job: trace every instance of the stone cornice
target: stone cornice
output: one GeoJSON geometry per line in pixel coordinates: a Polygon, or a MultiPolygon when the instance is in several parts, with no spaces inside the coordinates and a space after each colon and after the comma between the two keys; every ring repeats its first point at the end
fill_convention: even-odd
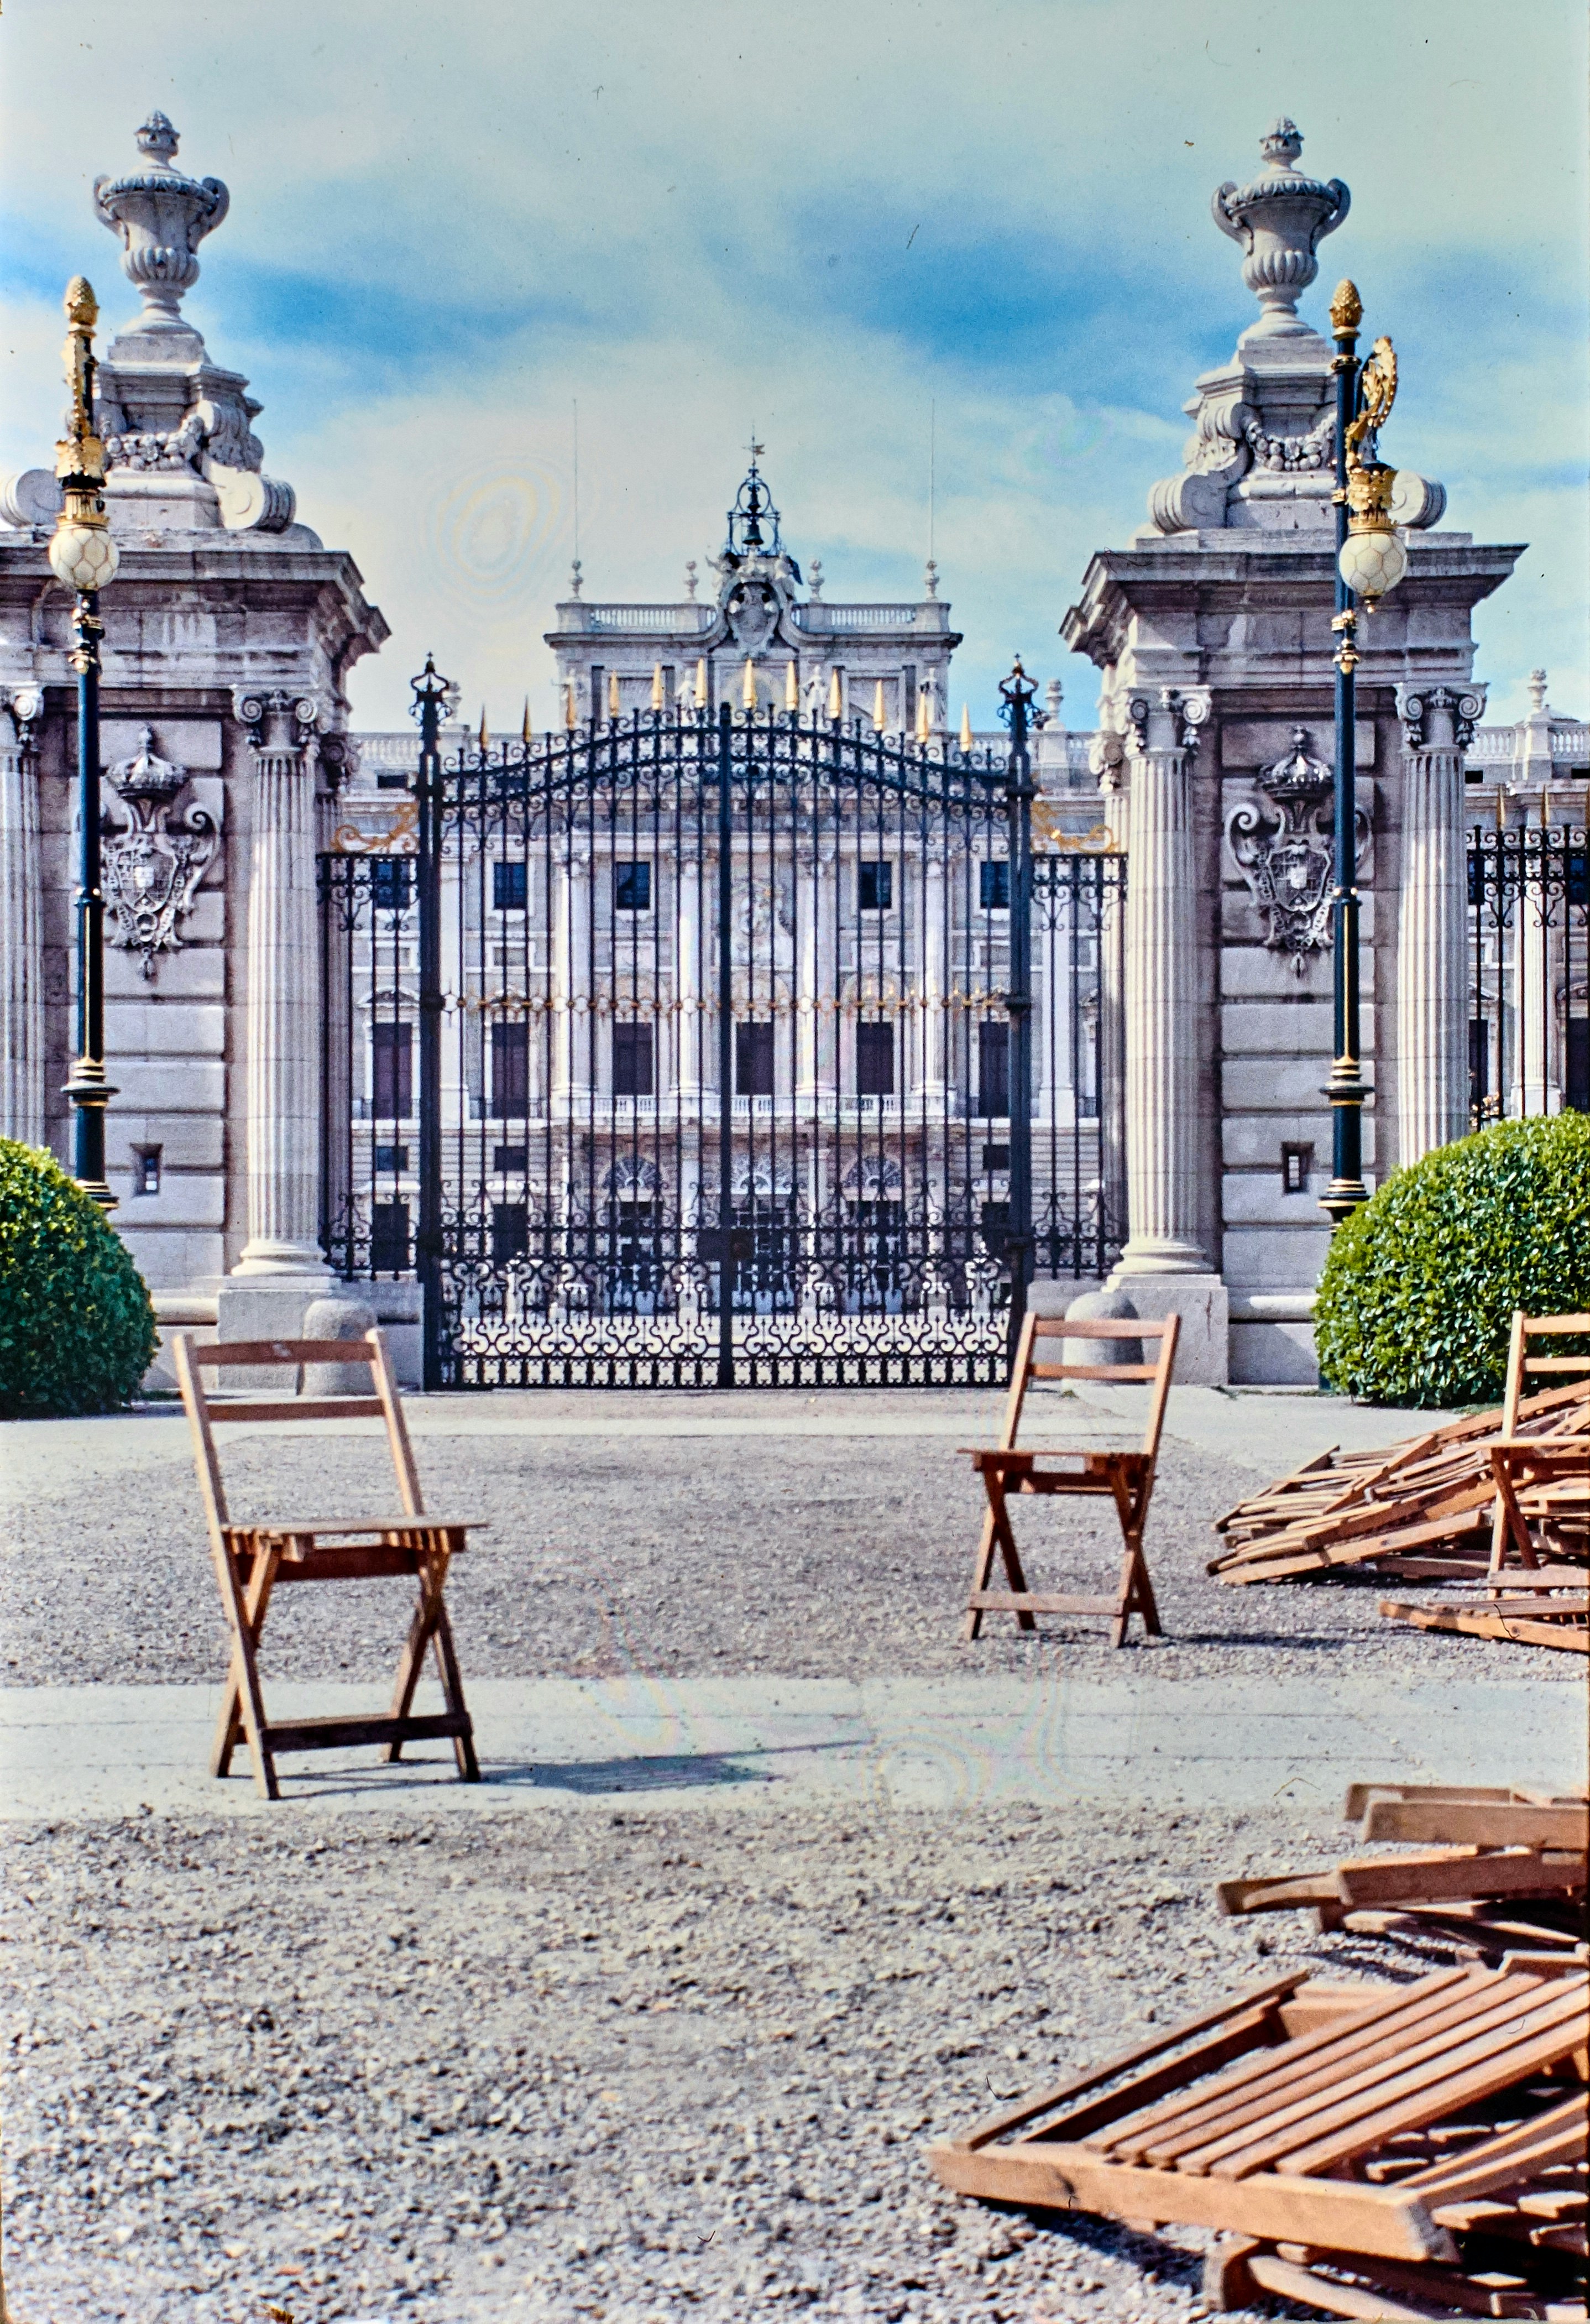
{"type": "MultiPolygon", "coordinates": [[[[1205,543],[1167,541],[1096,552],[1088,565],[1079,601],[1068,609],[1059,628],[1064,644],[1104,668],[1119,659],[1133,616],[1180,606],[1207,610],[1249,605],[1261,590],[1266,611],[1290,602],[1300,607],[1328,607],[1334,595],[1335,556],[1329,542],[1227,531],[1205,543]]],[[[1526,544],[1475,544],[1468,536],[1426,535],[1411,538],[1409,575],[1374,618],[1365,646],[1374,650],[1375,624],[1384,635],[1398,620],[1398,607],[1430,595],[1468,608],[1493,593],[1510,576],[1526,544]]]]}

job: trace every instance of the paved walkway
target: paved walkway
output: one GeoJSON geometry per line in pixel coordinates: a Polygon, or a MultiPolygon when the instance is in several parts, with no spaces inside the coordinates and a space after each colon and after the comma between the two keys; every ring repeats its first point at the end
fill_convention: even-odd
{"type": "MultiPolygon", "coordinates": [[[[1562,1788],[1584,1781],[1585,1737],[1580,1690],[1514,1682],[1424,1680],[1389,1693],[1381,1681],[1243,1686],[1134,1675],[1080,1680],[1059,1669],[1035,1678],[835,1680],[767,1679],[477,1680],[468,1689],[485,1780],[478,1787],[456,1784],[446,1745],[416,1747],[410,1765],[383,1768],[371,1751],[292,1756],[281,1766],[286,1794],[330,1808],[534,1812],[547,1803],[605,1805],[622,1794],[666,1807],[779,1798],[953,1810],[1018,1802],[1151,1800],[1190,1807],[1336,1806],[1350,1780],[1523,1783],[1562,1788]]],[[[242,1753],[225,1784],[205,1774],[219,1688],[106,1685],[8,1690],[0,1694],[1,1812],[18,1818],[154,1813],[191,1818],[262,1809],[242,1753]]],[[[365,1686],[280,1683],[267,1697],[277,1715],[295,1717],[385,1709],[380,1692],[365,1686]]]]}

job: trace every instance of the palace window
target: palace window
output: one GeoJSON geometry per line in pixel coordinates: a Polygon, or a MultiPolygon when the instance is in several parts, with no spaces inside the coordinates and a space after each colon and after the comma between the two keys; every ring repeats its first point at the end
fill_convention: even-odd
{"type": "Polygon", "coordinates": [[[1009,1116],[1009,1024],[986,1019],[979,1025],[979,1115],[986,1119],[1004,1119],[1009,1116]]]}
{"type": "Polygon", "coordinates": [[[743,1022],[736,1026],[736,1093],[740,1095],[771,1097],[775,1093],[774,1024],[771,1020],[743,1022]]]}
{"type": "Polygon", "coordinates": [[[649,1024],[615,1024],[613,1030],[613,1094],[623,1097],[650,1096],[654,1092],[653,1029],[649,1024]]]}
{"type": "Polygon", "coordinates": [[[376,1021],[372,1027],[372,1112],[377,1119],[393,1120],[409,1117],[412,1111],[413,1081],[413,1027],[409,1024],[376,1021]]]}
{"type": "Polygon", "coordinates": [[[133,1148],[133,1192],[135,1195],[158,1195],[161,1190],[161,1148],[158,1146],[144,1146],[133,1148]]]}
{"type": "Polygon", "coordinates": [[[372,1208],[371,1268],[374,1273],[401,1273],[409,1265],[409,1212],[408,1204],[401,1201],[375,1202],[372,1208]]]}
{"type": "Polygon", "coordinates": [[[523,1144],[496,1144],[493,1148],[492,1168],[496,1173],[523,1175],[528,1167],[528,1146],[523,1144]]]}
{"type": "Polygon", "coordinates": [[[1010,905],[1010,866],[1007,859],[994,859],[981,862],[979,866],[979,908],[985,911],[1008,909],[1010,905]]]}
{"type": "Polygon", "coordinates": [[[499,911],[523,911],[528,906],[528,865],[522,861],[498,861],[492,864],[492,908],[499,911]]]}
{"type": "Polygon", "coordinates": [[[410,902],[412,887],[412,868],[409,860],[401,857],[376,857],[372,861],[372,897],[374,908],[397,913],[406,911],[410,902]]]}
{"type": "Polygon", "coordinates": [[[395,1174],[407,1171],[409,1162],[409,1149],[406,1144],[377,1144],[374,1148],[374,1167],[377,1172],[395,1174]]]}
{"type": "Polygon", "coordinates": [[[529,1025],[521,1021],[494,1023],[492,1027],[492,1102],[493,1115],[501,1119],[524,1118],[528,1112],[529,1025]]]}
{"type": "Polygon", "coordinates": [[[857,1093],[862,1096],[882,1096],[895,1094],[895,1049],[893,1021],[862,1021],[856,1027],[857,1093]]]}
{"type": "Polygon", "coordinates": [[[520,1203],[498,1203],[492,1206],[492,1253],[493,1265],[500,1268],[515,1259],[524,1256],[528,1250],[528,1206],[520,1203]]]}
{"type": "Polygon", "coordinates": [[[649,861],[615,862],[614,868],[614,907],[618,911],[648,912],[652,908],[652,866],[649,861]]]}
{"type": "Polygon", "coordinates": [[[859,907],[860,910],[886,912],[893,908],[893,865],[889,862],[864,862],[859,864],[859,907]]]}

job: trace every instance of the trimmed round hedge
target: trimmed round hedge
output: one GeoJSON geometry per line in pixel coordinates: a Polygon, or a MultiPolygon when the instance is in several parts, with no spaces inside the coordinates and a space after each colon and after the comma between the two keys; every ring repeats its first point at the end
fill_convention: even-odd
{"type": "Polygon", "coordinates": [[[0,1416],[7,1418],[84,1414],[113,1409],[134,1393],[154,1354],[158,1338],[149,1293],[124,1245],[102,1212],[46,1152],[0,1139],[0,1416]]]}
{"type": "Polygon", "coordinates": [[[1499,1400],[1503,1391],[1512,1316],[1517,1308],[1536,1315],[1590,1311],[1590,1115],[1568,1111],[1549,1120],[1503,1122],[1435,1151],[1390,1179],[1334,1233],[1316,1305],[1316,1346],[1322,1376],[1329,1387],[1369,1403],[1447,1407],[1499,1400]]]}

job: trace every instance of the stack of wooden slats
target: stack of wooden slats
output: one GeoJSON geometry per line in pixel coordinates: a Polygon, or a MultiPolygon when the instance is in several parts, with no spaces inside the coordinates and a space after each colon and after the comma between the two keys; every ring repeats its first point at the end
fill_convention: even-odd
{"type": "Polygon", "coordinates": [[[1493,1962],[1522,1950],[1585,1960],[1585,1904],[1590,1806],[1585,1795],[1514,1788],[1355,1784],[1347,1794],[1345,1819],[1358,1825],[1361,1843],[1417,1843],[1416,1852],[1350,1860],[1318,1871],[1225,1881],[1216,1890],[1220,1911],[1228,1915],[1313,1907],[1321,1929],[1434,1940],[1448,1953],[1493,1962]]]}
{"type": "Polygon", "coordinates": [[[1590,1649],[1590,1598],[1585,1591],[1590,1548],[1590,1382],[1576,1381],[1521,1401],[1511,1438],[1561,1445],[1585,1439],[1584,1472],[1520,1479],[1515,1499],[1536,1563],[1493,1568],[1498,1545],[1497,1488],[1490,1451],[1501,1433],[1502,1410],[1482,1413],[1375,1453],[1325,1453],[1230,1511],[1217,1525],[1228,1545],[1208,1566],[1221,1582],[1239,1585],[1366,1566],[1404,1579],[1482,1586],[1482,1595],[1382,1603],[1383,1614],[1419,1625],[1582,1650],[1590,1649]]]}
{"type": "Polygon", "coordinates": [[[946,2186],[997,2201],[1100,2212],[1146,2229],[1166,2221],[1215,2229],[1228,2238],[1211,2254],[1207,2292],[1216,2304],[1245,2305],[1257,2291],[1278,2291],[1328,2313],[1365,2316],[1512,2315],[1581,2324],[1587,2314],[1577,2276],[1585,2219],[1585,2080],[1590,2076],[1590,1975],[1576,1961],[1450,1967],[1402,1987],[1318,1985],[1294,1974],[1234,2000],[929,2149],[930,2166],[946,2186]]]}

